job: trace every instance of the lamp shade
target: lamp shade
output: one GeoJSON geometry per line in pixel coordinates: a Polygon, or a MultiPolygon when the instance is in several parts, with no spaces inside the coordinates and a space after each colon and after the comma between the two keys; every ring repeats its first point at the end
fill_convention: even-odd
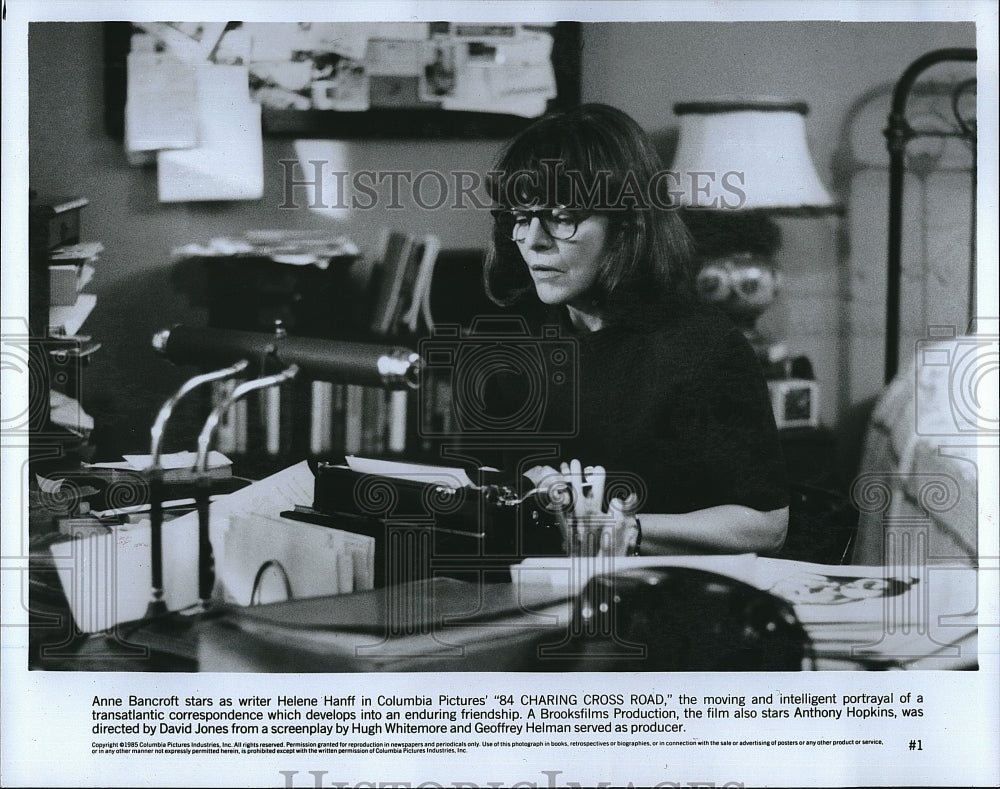
{"type": "Polygon", "coordinates": [[[744,210],[827,210],[836,208],[836,204],[817,174],[808,148],[804,120],[809,108],[805,103],[771,99],[752,98],[748,99],[724,99],[676,104],[674,110],[680,119],[680,138],[672,169],[682,185],[676,194],[682,206],[696,208],[744,210]]]}

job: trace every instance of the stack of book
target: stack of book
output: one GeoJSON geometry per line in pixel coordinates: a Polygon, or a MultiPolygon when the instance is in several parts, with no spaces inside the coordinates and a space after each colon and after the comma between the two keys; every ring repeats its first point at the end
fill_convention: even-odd
{"type": "MultiPolygon", "coordinates": [[[[210,326],[245,331],[273,331],[276,326],[292,335],[415,348],[417,339],[433,330],[429,293],[441,241],[435,236],[387,229],[373,255],[362,257],[352,241],[319,231],[263,230],[247,233],[244,239],[218,238],[207,244],[189,244],[174,250],[175,260],[197,260],[208,264],[210,326]]],[[[342,454],[400,455],[412,449],[418,408],[416,398],[408,392],[339,382],[299,380],[235,403],[219,422],[216,447],[245,463],[248,455],[257,455],[266,470],[291,455],[329,458],[342,454]]],[[[230,380],[213,384],[212,404],[217,405],[230,395],[238,382],[230,380]]]]}
{"type": "Polygon", "coordinates": [[[92,280],[95,270],[94,266],[104,248],[100,242],[88,242],[59,247],[53,250],[50,256],[49,272],[50,290],[50,335],[75,335],[85,319],[96,305],[96,295],[82,291],[92,280]]]}
{"type": "Polygon", "coordinates": [[[76,441],[80,438],[88,439],[94,421],[83,409],[79,399],[82,386],[80,368],[101,346],[89,337],[80,335],[79,331],[96,304],[96,296],[83,291],[94,275],[94,264],[103,248],[99,243],[81,243],[81,212],[89,201],[82,197],[42,199],[32,189],[29,193],[29,285],[28,321],[34,350],[46,363],[45,374],[31,380],[31,402],[39,404],[33,424],[40,430],[56,429],[60,441],[73,441],[74,451],[87,452],[76,441]]]}
{"type": "Polygon", "coordinates": [[[85,197],[54,199],[37,208],[48,229],[48,277],[49,309],[48,333],[53,336],[75,336],[96,304],[96,295],[84,292],[84,288],[90,283],[95,272],[94,266],[103,250],[101,242],[81,242],[81,210],[89,203],[85,197]]]}

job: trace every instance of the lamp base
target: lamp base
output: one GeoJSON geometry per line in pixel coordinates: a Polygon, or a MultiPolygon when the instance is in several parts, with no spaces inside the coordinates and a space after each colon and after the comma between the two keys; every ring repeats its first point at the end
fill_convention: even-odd
{"type": "Polygon", "coordinates": [[[169,612],[161,616],[119,624],[111,636],[121,643],[134,647],[144,648],[151,659],[156,659],[164,657],[194,664],[197,660],[197,649],[196,624],[201,618],[200,612],[189,614],[184,614],[177,612],[169,612]]]}
{"type": "Polygon", "coordinates": [[[753,349],[767,376],[772,378],[772,370],[775,377],[786,377],[784,370],[789,354],[787,345],[783,340],[774,338],[760,331],[754,326],[740,326],[741,330],[753,349]]]}
{"type": "Polygon", "coordinates": [[[725,312],[744,333],[765,370],[784,362],[788,354],[788,350],[784,343],[773,339],[756,328],[757,319],[774,303],[780,284],[780,276],[769,257],[751,252],[733,252],[704,262],[696,278],[696,289],[699,296],[704,302],[715,305],[725,312]]]}

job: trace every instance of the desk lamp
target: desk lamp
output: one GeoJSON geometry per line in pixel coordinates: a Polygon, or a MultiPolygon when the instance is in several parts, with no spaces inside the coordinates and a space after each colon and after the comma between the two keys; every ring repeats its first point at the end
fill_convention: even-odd
{"type": "Polygon", "coordinates": [[[685,211],[685,219],[695,239],[700,267],[695,279],[699,297],[724,309],[747,336],[767,371],[784,365],[788,353],[783,342],[772,340],[756,328],[757,321],[775,299],[781,279],[773,259],[781,241],[774,215],[809,215],[836,210],[837,206],[815,171],[807,142],[804,120],[809,107],[803,102],[757,97],[677,103],[673,109],[680,119],[680,136],[672,170],[679,180],[676,196],[685,211]]]}
{"type": "Polygon", "coordinates": [[[167,612],[163,586],[163,560],[162,539],[164,484],[161,456],[166,428],[176,406],[186,395],[205,384],[233,377],[244,371],[248,365],[247,360],[240,360],[229,367],[196,375],[187,380],[161,407],[151,429],[151,464],[148,470],[150,507],[152,596],[146,614],[147,618],[164,616],[167,612]]]}

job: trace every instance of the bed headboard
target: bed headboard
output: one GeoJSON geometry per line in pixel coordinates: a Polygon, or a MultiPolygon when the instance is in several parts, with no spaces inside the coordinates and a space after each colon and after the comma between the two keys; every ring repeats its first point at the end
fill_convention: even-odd
{"type": "Polygon", "coordinates": [[[976,146],[976,81],[974,70],[977,54],[974,48],[947,48],[930,52],[915,60],[902,74],[893,89],[891,110],[885,132],[890,157],[889,176],[888,267],[886,300],[885,384],[891,383],[899,368],[904,240],[904,232],[926,233],[926,224],[934,215],[934,208],[923,213],[924,225],[920,227],[905,226],[904,201],[908,172],[926,183],[935,171],[950,172],[962,169],[954,151],[945,150],[949,139],[960,141],[971,158],[968,168],[970,181],[969,204],[966,326],[975,316],[976,146]],[[973,63],[973,75],[952,72],[946,81],[920,81],[933,67],[948,63],[973,63]],[[927,140],[933,143],[921,150],[917,147],[927,140]]]}
{"type": "Polygon", "coordinates": [[[976,563],[978,559],[978,478],[975,443],[984,426],[980,387],[997,351],[995,335],[975,324],[976,142],[976,49],[944,49],[932,51],[914,61],[894,85],[886,135],[889,154],[888,183],[888,258],[886,272],[884,388],[871,415],[858,474],[850,496],[861,515],[852,560],[859,564],[903,564],[976,563]]]}

